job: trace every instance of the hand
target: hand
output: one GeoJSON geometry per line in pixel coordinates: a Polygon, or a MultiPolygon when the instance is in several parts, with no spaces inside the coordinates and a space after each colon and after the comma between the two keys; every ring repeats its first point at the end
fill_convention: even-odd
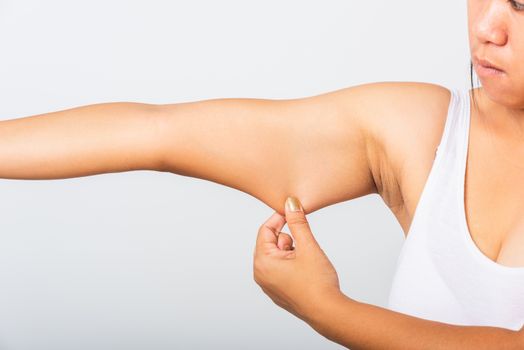
{"type": "Polygon", "coordinates": [[[286,201],[285,218],[276,212],[259,228],[254,255],[254,278],[256,282],[269,297],[279,306],[305,321],[323,299],[328,298],[335,293],[341,293],[337,272],[313,236],[301,205],[295,198],[299,211],[291,211],[292,201],[291,197],[286,201]],[[287,221],[292,236],[280,231],[287,221]],[[293,237],[296,242],[293,248],[293,237]]]}

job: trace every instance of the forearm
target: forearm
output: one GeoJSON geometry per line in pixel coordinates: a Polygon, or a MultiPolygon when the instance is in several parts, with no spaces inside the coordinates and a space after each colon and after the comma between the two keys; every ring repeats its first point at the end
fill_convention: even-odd
{"type": "Polygon", "coordinates": [[[115,102],[89,105],[55,112],[0,121],[0,178],[19,179],[53,179],[77,177],[103,173],[118,172],[143,169],[158,170],[161,166],[161,144],[158,140],[162,125],[161,114],[158,110],[157,105],[127,102],[115,102]]]}
{"type": "Polygon", "coordinates": [[[317,331],[328,339],[354,350],[364,349],[369,350],[387,349],[392,350],[439,349],[446,350],[459,349],[463,350],[472,349],[479,350],[486,349],[511,350],[523,349],[522,341],[519,332],[503,328],[482,326],[459,326],[423,319],[364,303],[357,302],[340,293],[334,297],[325,300],[322,305],[306,321],[317,331]]]}

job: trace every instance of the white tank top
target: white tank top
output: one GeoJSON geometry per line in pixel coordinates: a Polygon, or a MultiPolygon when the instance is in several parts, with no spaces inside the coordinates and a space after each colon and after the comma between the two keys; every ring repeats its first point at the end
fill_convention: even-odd
{"type": "Polygon", "coordinates": [[[451,89],[451,97],[443,134],[430,172],[417,205],[408,235],[402,247],[397,263],[388,302],[389,309],[421,318],[458,325],[494,326],[518,331],[524,324],[524,267],[511,267],[496,263],[481,252],[472,239],[466,221],[464,201],[464,188],[470,121],[470,90],[451,89]]]}

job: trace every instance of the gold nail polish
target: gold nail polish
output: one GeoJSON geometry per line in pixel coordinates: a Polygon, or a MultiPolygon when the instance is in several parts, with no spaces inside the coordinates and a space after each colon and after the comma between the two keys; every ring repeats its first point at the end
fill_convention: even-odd
{"type": "Polygon", "coordinates": [[[286,202],[286,206],[289,211],[303,211],[302,207],[298,199],[294,197],[291,196],[287,198],[286,202]]]}

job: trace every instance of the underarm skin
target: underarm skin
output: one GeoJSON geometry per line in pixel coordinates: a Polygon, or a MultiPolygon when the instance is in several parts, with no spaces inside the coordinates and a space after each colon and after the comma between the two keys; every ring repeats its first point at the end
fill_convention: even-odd
{"type": "Polygon", "coordinates": [[[161,131],[161,113],[156,105],[127,102],[115,102],[90,105],[54,112],[26,117],[0,121],[0,178],[13,179],[56,179],[78,177],[104,173],[119,172],[142,169],[147,170],[161,170],[162,150],[158,137],[161,131]]]}

